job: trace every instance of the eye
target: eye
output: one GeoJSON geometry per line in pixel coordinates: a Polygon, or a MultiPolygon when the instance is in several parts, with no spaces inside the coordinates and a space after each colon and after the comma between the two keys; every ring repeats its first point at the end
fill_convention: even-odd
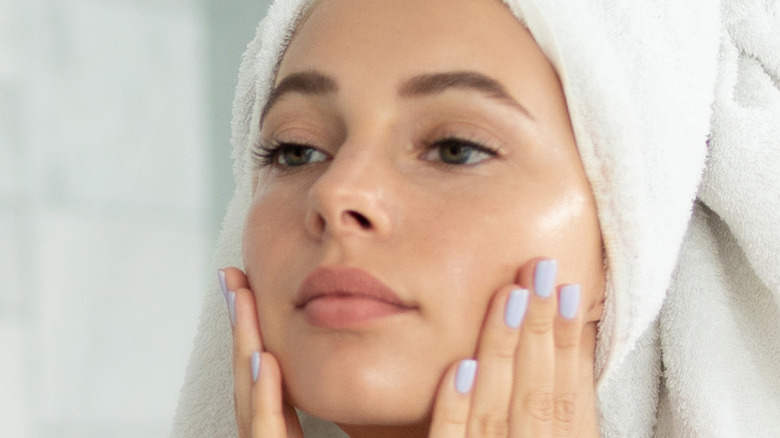
{"type": "Polygon", "coordinates": [[[318,162],[323,162],[328,159],[328,155],[321,151],[313,147],[301,144],[287,143],[283,143],[272,147],[261,146],[257,154],[260,161],[261,165],[266,166],[275,165],[283,167],[298,167],[318,162]]]}
{"type": "Polygon", "coordinates": [[[314,148],[308,146],[292,144],[285,145],[280,145],[280,149],[277,158],[278,164],[291,167],[300,166],[312,163],[325,161],[327,157],[324,153],[314,148]]]}
{"type": "Polygon", "coordinates": [[[424,159],[431,161],[438,161],[452,165],[466,165],[477,164],[482,162],[497,155],[496,151],[467,140],[453,138],[449,138],[434,142],[423,156],[424,159]]]}

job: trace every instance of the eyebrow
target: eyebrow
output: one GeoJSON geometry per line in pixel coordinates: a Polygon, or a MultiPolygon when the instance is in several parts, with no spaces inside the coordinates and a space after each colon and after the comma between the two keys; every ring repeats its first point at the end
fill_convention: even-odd
{"type": "MultiPolygon", "coordinates": [[[[398,94],[402,97],[422,97],[439,94],[451,89],[459,89],[476,91],[510,106],[516,109],[528,118],[533,120],[531,113],[519,102],[511,96],[500,82],[481,73],[470,71],[455,71],[449,72],[417,75],[405,81],[398,87],[398,94]]],[[[280,82],[271,92],[268,99],[261,112],[260,121],[261,125],[265,117],[272,107],[286,95],[292,93],[300,93],[306,95],[320,95],[338,92],[337,82],[332,78],[322,73],[313,70],[293,73],[283,78],[280,82]]]]}
{"type": "Polygon", "coordinates": [[[300,93],[306,95],[318,95],[338,92],[337,82],[332,78],[316,71],[304,71],[291,74],[282,79],[274,88],[271,92],[268,99],[261,112],[260,119],[261,125],[263,120],[272,107],[284,96],[291,93],[300,93]]]}
{"type": "Polygon", "coordinates": [[[438,94],[451,89],[459,89],[476,91],[517,109],[528,118],[533,119],[531,113],[519,102],[511,96],[500,82],[481,73],[470,71],[457,71],[450,72],[418,75],[402,83],[399,89],[399,95],[406,97],[420,97],[438,94]]]}

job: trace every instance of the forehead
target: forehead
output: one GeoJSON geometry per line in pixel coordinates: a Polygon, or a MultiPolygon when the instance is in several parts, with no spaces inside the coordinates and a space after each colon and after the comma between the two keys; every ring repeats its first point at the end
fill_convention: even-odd
{"type": "Polygon", "coordinates": [[[337,76],[340,72],[388,77],[403,76],[428,71],[471,70],[500,75],[502,71],[515,75],[547,65],[546,61],[531,37],[501,1],[494,0],[319,0],[299,27],[280,65],[278,77],[294,72],[315,69],[330,71],[337,76]]]}

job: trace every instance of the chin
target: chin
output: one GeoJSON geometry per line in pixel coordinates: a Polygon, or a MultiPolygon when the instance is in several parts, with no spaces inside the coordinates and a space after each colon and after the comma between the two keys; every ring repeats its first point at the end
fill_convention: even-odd
{"type": "Polygon", "coordinates": [[[286,396],[295,407],[315,417],[341,425],[374,426],[395,426],[428,423],[438,380],[435,376],[430,382],[417,370],[417,374],[409,374],[404,366],[396,367],[392,371],[385,367],[352,366],[340,362],[337,366],[327,367],[301,376],[296,373],[287,374],[291,377],[286,379],[286,396]]]}
{"type": "Polygon", "coordinates": [[[359,426],[403,426],[426,423],[430,420],[430,411],[429,406],[418,407],[407,404],[398,404],[385,399],[378,401],[367,401],[356,397],[348,401],[344,402],[330,398],[315,400],[308,399],[294,405],[299,409],[312,416],[341,425],[359,426]]]}

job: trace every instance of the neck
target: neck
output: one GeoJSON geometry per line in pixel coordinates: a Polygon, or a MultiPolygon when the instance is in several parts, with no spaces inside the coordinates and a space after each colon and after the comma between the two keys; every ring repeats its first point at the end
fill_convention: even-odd
{"type": "Polygon", "coordinates": [[[430,424],[426,422],[424,423],[415,425],[393,426],[359,425],[347,425],[339,424],[338,426],[351,438],[426,438],[428,435],[430,424]]]}

